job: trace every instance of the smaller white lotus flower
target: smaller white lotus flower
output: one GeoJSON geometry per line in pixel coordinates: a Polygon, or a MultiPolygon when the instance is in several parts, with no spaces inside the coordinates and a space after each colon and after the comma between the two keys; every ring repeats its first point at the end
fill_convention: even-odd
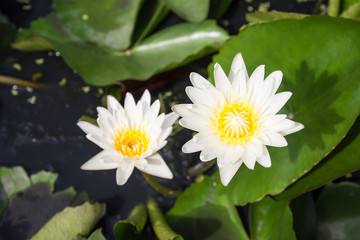
{"type": "Polygon", "coordinates": [[[264,65],[259,66],[249,78],[241,53],[235,55],[228,77],[219,64],[215,64],[214,71],[215,86],[196,73],[190,73],[190,79],[193,87],[186,87],[186,93],[194,104],[181,104],[173,106],[173,111],[179,114],[182,118],[179,122],[182,126],[198,132],[193,138],[184,145],[182,149],[184,153],[190,153],[200,151],[200,160],[205,162],[216,158],[220,173],[220,178],[223,185],[227,186],[243,162],[250,169],[254,169],[256,161],[264,167],[271,167],[271,159],[266,146],[281,147],[287,146],[287,142],[284,136],[302,129],[304,126],[300,123],[287,119],[285,114],[276,114],[285,104],[291,96],[292,92],[283,92],[275,94],[282,80],[282,71],[274,71],[264,81],[264,65]]]}
{"type": "Polygon", "coordinates": [[[80,167],[84,170],[100,170],[117,169],[116,174],[116,180],[118,185],[125,184],[133,171],[134,167],[148,174],[163,178],[172,179],[173,177],[172,173],[161,156],[157,152],[167,144],[166,138],[171,134],[172,126],[178,117],[174,112],[166,115],[163,113],[159,115],[160,104],[159,99],[150,105],[151,99],[150,92],[146,90],[137,104],[131,94],[127,92],[124,102],[124,108],[113,96],[107,96],[107,108],[101,107],[97,107],[98,115],[97,123],[99,127],[84,121],[78,122],[78,126],[87,134],[86,137],[103,149],[103,150],[80,167]]]}

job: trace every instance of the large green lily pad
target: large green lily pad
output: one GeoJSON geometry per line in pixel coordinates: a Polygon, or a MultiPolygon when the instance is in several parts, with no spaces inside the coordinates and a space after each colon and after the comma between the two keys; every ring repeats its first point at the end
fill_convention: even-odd
{"type": "Polygon", "coordinates": [[[287,240],[296,239],[295,234],[292,228],[292,216],[291,211],[289,205],[289,200],[279,201],[280,202],[275,201],[268,197],[267,197],[262,200],[256,203],[250,205],[250,211],[249,215],[250,219],[250,225],[251,239],[258,240],[272,239],[283,240],[287,240]]]}
{"type": "Polygon", "coordinates": [[[84,78],[87,83],[95,85],[106,85],[116,81],[128,79],[146,80],[153,75],[182,65],[216,50],[227,40],[228,36],[225,30],[216,25],[215,21],[209,20],[198,24],[186,23],[176,25],[165,29],[152,35],[144,40],[135,47],[126,51],[116,51],[112,49],[89,43],[71,32],[63,25],[58,23],[62,21],[56,14],[50,14],[44,19],[40,19],[33,23],[30,29],[25,31],[19,36],[18,41],[12,46],[21,50],[43,50],[44,45],[39,46],[38,41],[33,41],[34,37],[41,37],[42,41],[48,42],[45,46],[50,46],[60,52],[65,61],[84,78]]]}
{"type": "Polygon", "coordinates": [[[360,42],[358,37],[360,33],[360,24],[354,21],[322,16],[316,16],[298,20],[284,20],[271,22],[250,26],[242,30],[239,35],[228,41],[219,54],[214,57],[214,61],[209,68],[209,73],[213,72],[213,64],[218,61],[227,73],[233,58],[239,51],[243,55],[247,68],[250,73],[260,64],[266,64],[266,76],[276,70],[280,70],[285,74],[279,91],[290,91],[294,94],[281,112],[291,115],[294,120],[304,124],[306,128],[297,133],[287,136],[288,147],[280,148],[269,148],[272,161],[272,168],[266,168],[256,165],[254,170],[250,170],[243,166],[239,170],[230,183],[223,191],[229,195],[233,203],[242,205],[259,200],[267,194],[277,194],[307,172],[331,152],[347,133],[359,114],[360,108],[360,70],[358,66],[360,57],[360,42]]]}

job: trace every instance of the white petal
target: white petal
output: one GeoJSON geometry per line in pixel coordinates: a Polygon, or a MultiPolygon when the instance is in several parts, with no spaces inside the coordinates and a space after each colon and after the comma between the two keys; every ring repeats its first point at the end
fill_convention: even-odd
{"type": "Polygon", "coordinates": [[[223,166],[225,167],[219,168],[220,177],[221,181],[224,186],[227,186],[235,174],[238,170],[242,163],[242,161],[240,160],[234,164],[230,164],[223,166]]]}
{"type": "Polygon", "coordinates": [[[124,185],[127,181],[131,175],[133,171],[134,167],[133,163],[129,162],[124,162],[117,168],[116,175],[116,179],[117,185],[124,185]]]}
{"type": "Polygon", "coordinates": [[[93,134],[87,134],[86,137],[88,139],[97,145],[101,148],[107,150],[113,149],[112,145],[108,142],[108,140],[101,135],[93,134]]]}
{"type": "Polygon", "coordinates": [[[282,92],[275,95],[271,98],[270,97],[269,105],[270,105],[268,109],[265,110],[264,115],[271,115],[275,114],[284,106],[291,96],[293,94],[290,92],[282,92]]]}
{"type": "Polygon", "coordinates": [[[159,177],[168,179],[172,179],[173,178],[173,174],[172,173],[161,156],[157,153],[153,155],[148,157],[147,158],[148,164],[145,169],[140,170],[151,175],[153,175],[159,177]]]}
{"type": "Polygon", "coordinates": [[[304,125],[300,123],[296,122],[294,122],[294,126],[290,129],[288,129],[278,132],[284,136],[288,135],[295,132],[302,130],[304,127],[304,125]]]}
{"type": "Polygon", "coordinates": [[[270,131],[265,133],[267,138],[269,139],[270,143],[265,145],[276,147],[283,147],[287,146],[287,142],[283,135],[277,132],[273,131],[270,131]]]}
{"type": "Polygon", "coordinates": [[[256,156],[253,154],[249,152],[245,152],[242,157],[241,159],[244,163],[249,169],[253,170],[256,162],[256,156]]]}
{"type": "Polygon", "coordinates": [[[194,115],[190,117],[185,117],[179,120],[179,124],[184,127],[198,132],[205,128],[204,118],[203,120],[201,116],[194,115]]]}
{"type": "Polygon", "coordinates": [[[141,105],[143,110],[144,115],[147,112],[150,107],[151,100],[151,96],[148,90],[146,89],[143,94],[138,103],[138,105],[141,105]]]}
{"type": "Polygon", "coordinates": [[[267,81],[272,82],[272,85],[270,95],[274,95],[278,89],[280,85],[282,80],[283,74],[281,71],[273,71],[265,80],[266,83],[267,81]]]}
{"type": "Polygon", "coordinates": [[[200,144],[195,143],[193,138],[191,139],[183,145],[182,150],[185,153],[191,153],[195,152],[200,151],[202,150],[204,146],[200,144]]]}
{"type": "Polygon", "coordinates": [[[213,160],[214,159],[219,155],[218,149],[214,149],[214,148],[208,145],[205,145],[205,146],[201,152],[200,155],[200,160],[204,162],[213,160]]]}
{"type": "Polygon", "coordinates": [[[217,62],[214,67],[214,75],[215,85],[218,90],[224,94],[225,98],[226,98],[230,95],[232,87],[229,80],[221,67],[217,62]]]}
{"type": "Polygon", "coordinates": [[[80,167],[83,170],[105,170],[114,169],[118,167],[119,167],[119,162],[106,162],[103,160],[111,155],[111,152],[110,154],[106,151],[101,151],[101,152],[94,156],[80,167]]]}
{"type": "Polygon", "coordinates": [[[174,112],[170,112],[172,113],[166,114],[162,127],[163,128],[167,128],[172,126],[178,118],[180,116],[174,112]]]}
{"type": "Polygon", "coordinates": [[[172,131],[172,127],[168,127],[168,128],[162,130],[159,136],[157,141],[160,142],[164,141],[171,133],[172,131]]]}
{"type": "Polygon", "coordinates": [[[128,92],[126,95],[124,102],[124,107],[129,120],[131,121],[129,122],[132,128],[138,128],[142,117],[136,105],[133,95],[128,92]]]}
{"type": "Polygon", "coordinates": [[[256,144],[250,143],[252,144],[248,144],[246,147],[247,150],[257,157],[261,156],[263,153],[262,151],[263,147],[262,149],[262,144],[260,143],[261,144],[256,144]]]}
{"type": "Polygon", "coordinates": [[[237,72],[240,72],[245,78],[245,80],[249,79],[249,78],[244,61],[242,56],[241,53],[238,53],[234,58],[230,69],[228,77],[230,81],[231,82],[233,83],[235,79],[237,72]]]}
{"type": "Polygon", "coordinates": [[[241,99],[245,97],[246,93],[247,85],[247,78],[248,80],[247,72],[241,71],[239,71],[235,73],[235,76],[232,83],[233,92],[234,96],[231,97],[234,97],[235,99],[237,98],[240,102],[241,100],[241,99]]]}
{"type": "Polygon", "coordinates": [[[172,107],[172,111],[173,111],[182,117],[184,117],[192,115],[192,112],[189,110],[192,108],[193,104],[178,104],[173,106],[172,107]]]}
{"type": "Polygon", "coordinates": [[[264,78],[265,69],[265,65],[261,65],[257,67],[252,74],[249,79],[248,84],[253,84],[255,86],[263,82],[264,78]]]}
{"type": "Polygon", "coordinates": [[[267,146],[263,146],[263,155],[257,159],[257,162],[262,165],[262,166],[267,168],[270,167],[271,167],[271,161],[269,153],[266,147],[267,146]]]}
{"type": "Polygon", "coordinates": [[[113,116],[115,112],[116,111],[117,111],[122,108],[122,107],[117,99],[111,95],[108,95],[107,98],[107,107],[109,111],[113,116]]]}
{"type": "Polygon", "coordinates": [[[295,122],[291,120],[287,119],[286,119],[282,120],[282,121],[278,123],[273,125],[274,126],[269,127],[270,129],[277,132],[286,131],[287,129],[291,129],[295,126],[295,122]]]}
{"type": "Polygon", "coordinates": [[[132,162],[134,162],[134,166],[140,170],[142,170],[146,168],[148,164],[148,161],[145,159],[137,159],[132,162]]]}
{"type": "Polygon", "coordinates": [[[156,119],[159,113],[160,107],[160,102],[157,98],[157,100],[155,100],[146,113],[144,119],[144,121],[150,124],[156,119]]]}
{"type": "Polygon", "coordinates": [[[193,72],[191,73],[190,74],[190,80],[193,86],[198,88],[203,89],[211,87],[214,87],[209,81],[200,75],[194,72],[193,72]]]}
{"type": "Polygon", "coordinates": [[[84,121],[80,121],[76,124],[87,134],[91,134],[102,135],[103,133],[100,128],[88,122],[84,121]]]}

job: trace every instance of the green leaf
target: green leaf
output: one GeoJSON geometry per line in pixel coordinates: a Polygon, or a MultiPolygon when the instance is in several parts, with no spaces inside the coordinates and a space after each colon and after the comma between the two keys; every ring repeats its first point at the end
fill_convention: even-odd
{"type": "Polygon", "coordinates": [[[307,191],[313,190],[335,179],[360,169],[360,118],[358,118],[345,138],[328,156],[306,174],[291,185],[284,191],[274,197],[278,200],[290,198],[293,198],[307,191]]]}
{"type": "MultiPolygon", "coordinates": [[[[65,32],[67,29],[59,29],[55,30],[48,22],[56,23],[57,19],[55,18],[50,21],[44,21],[41,19],[32,25],[32,29],[50,41],[57,51],[59,51],[67,63],[83,77],[86,82],[95,85],[106,85],[119,80],[132,79],[143,80],[147,79],[153,75],[182,65],[190,61],[203,56],[216,50],[225,42],[228,37],[227,33],[221,28],[216,25],[215,21],[206,21],[200,24],[192,24],[188,23],[180,24],[165,29],[152,35],[136,47],[125,52],[114,51],[76,40],[74,36],[65,32]]],[[[30,34],[31,30],[25,34],[30,34]]]]}
{"type": "Polygon", "coordinates": [[[30,176],[31,183],[34,184],[41,182],[46,182],[44,183],[48,184],[49,188],[51,192],[54,190],[54,186],[56,179],[57,181],[58,175],[59,174],[55,173],[49,172],[42,170],[37,173],[30,176]]]}
{"type": "Polygon", "coordinates": [[[251,13],[247,13],[246,16],[245,16],[248,23],[255,23],[271,21],[278,20],[287,19],[291,19],[300,20],[304,18],[309,16],[310,15],[302,14],[298,13],[284,12],[273,10],[269,12],[256,11],[258,12],[251,13]]]}
{"type": "Polygon", "coordinates": [[[30,186],[30,180],[27,174],[23,168],[19,166],[18,166],[10,168],[6,167],[0,167],[0,220],[4,210],[5,210],[9,200],[14,197],[17,193],[24,190],[28,187],[30,186]]]}
{"type": "Polygon", "coordinates": [[[316,239],[339,240],[347,240],[358,239],[360,234],[360,200],[360,187],[358,184],[347,182],[343,182],[338,184],[333,184],[331,183],[324,188],[319,197],[317,203],[317,226],[316,239]]]}
{"type": "Polygon", "coordinates": [[[257,201],[267,194],[276,194],[280,192],[307,172],[330,152],[344,137],[354,122],[360,111],[360,69],[357,64],[360,57],[360,42],[358,38],[360,31],[360,24],[354,21],[323,16],[314,16],[299,20],[282,20],[249,26],[242,30],[239,35],[229,40],[214,58],[214,62],[209,67],[209,73],[213,73],[213,66],[216,61],[224,68],[225,72],[229,71],[231,62],[236,53],[241,52],[244,58],[249,74],[259,65],[264,63],[266,67],[266,75],[276,70],[282,70],[284,77],[278,92],[291,91],[293,95],[281,112],[293,116],[293,120],[303,123],[306,127],[301,131],[286,137],[288,142],[288,147],[280,148],[268,148],[272,161],[272,167],[266,168],[256,165],[254,171],[242,166],[224,191],[228,194],[233,203],[243,205],[249,202],[257,201]]]}
{"type": "Polygon", "coordinates": [[[143,230],[146,223],[147,217],[147,211],[145,206],[143,205],[137,205],[132,211],[130,216],[127,220],[123,220],[119,221],[115,224],[113,229],[114,235],[116,239],[144,239],[144,236],[139,235],[143,230]]]}
{"type": "Polygon", "coordinates": [[[350,6],[344,11],[341,13],[340,17],[342,17],[352,19],[359,19],[360,17],[360,3],[355,3],[357,4],[354,4],[350,6]]]}
{"type": "Polygon", "coordinates": [[[138,45],[148,34],[152,32],[157,25],[162,21],[169,12],[169,8],[161,1],[155,0],[148,0],[143,2],[143,5],[138,15],[137,23],[136,24],[132,39],[133,45],[134,46],[138,45]]]}
{"type": "Polygon", "coordinates": [[[12,49],[10,48],[11,44],[15,39],[16,35],[16,28],[14,24],[10,22],[6,16],[1,13],[1,10],[0,13],[0,61],[1,62],[7,58],[11,53],[12,49]]]}
{"type": "Polygon", "coordinates": [[[250,225],[251,239],[257,240],[264,239],[264,240],[268,239],[287,240],[296,239],[294,232],[292,228],[292,215],[289,206],[289,201],[287,200],[277,202],[268,197],[267,197],[258,202],[250,205],[250,213],[249,211],[250,225]]]}
{"type": "Polygon", "coordinates": [[[360,2],[360,0],[341,0],[340,3],[340,12],[346,11],[350,6],[360,2]]]}
{"type": "Polygon", "coordinates": [[[234,0],[210,0],[210,5],[208,17],[211,18],[218,19],[222,17],[228,9],[233,1],[234,0]]]}
{"type": "Polygon", "coordinates": [[[295,232],[297,240],[308,240],[313,238],[315,232],[316,222],[316,212],[315,205],[312,193],[306,193],[295,199],[291,200],[290,207],[292,212],[293,218],[293,228],[295,232]]]}
{"type": "Polygon", "coordinates": [[[79,0],[75,1],[69,0],[54,0],[55,12],[61,22],[54,23],[58,25],[61,24],[63,28],[65,28],[75,34],[84,41],[94,43],[98,45],[107,47],[119,50],[123,50],[130,46],[130,41],[139,9],[141,5],[142,0],[134,0],[130,1],[126,0],[119,0],[95,1],[79,0]]]}
{"type": "Polygon", "coordinates": [[[87,239],[88,240],[106,240],[106,239],[102,233],[102,229],[100,228],[96,229],[87,239]]]}
{"type": "Polygon", "coordinates": [[[154,199],[149,199],[147,205],[147,207],[152,227],[157,237],[161,240],[182,240],[183,238],[172,230],[168,225],[162,213],[154,199]]]}
{"type": "Polygon", "coordinates": [[[75,207],[68,207],[63,210],[52,217],[32,238],[32,240],[49,239],[70,239],[75,238],[79,234],[83,236],[87,236],[89,234],[96,224],[105,213],[105,205],[98,203],[91,204],[87,202],[82,205],[75,207]]]}
{"type": "Polygon", "coordinates": [[[194,0],[190,1],[186,0],[159,0],[164,2],[172,11],[182,18],[188,21],[193,22],[200,22],[206,19],[209,9],[209,4],[210,0],[194,0]]]}
{"type": "Polygon", "coordinates": [[[237,212],[236,208],[231,204],[227,195],[220,195],[218,187],[220,183],[213,180],[212,178],[205,176],[196,183],[194,183],[188,188],[184,192],[177,200],[173,208],[168,211],[166,215],[170,225],[176,230],[183,234],[185,239],[197,239],[193,234],[199,234],[198,239],[248,239],[248,237],[237,212]],[[207,230],[203,232],[202,228],[207,228],[207,230]],[[215,226],[213,227],[206,226],[207,224],[215,226]],[[187,227],[191,228],[191,230],[186,231],[187,227]],[[210,221],[207,223],[207,218],[210,221]]]}

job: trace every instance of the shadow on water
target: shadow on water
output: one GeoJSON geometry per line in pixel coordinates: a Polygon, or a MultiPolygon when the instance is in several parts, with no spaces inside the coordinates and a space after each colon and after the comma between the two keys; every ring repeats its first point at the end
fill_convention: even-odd
{"type": "Polygon", "coordinates": [[[289,143],[289,146],[297,146],[289,148],[290,161],[295,162],[298,157],[303,146],[306,145],[312,150],[323,150],[326,146],[324,140],[326,137],[337,133],[335,126],[344,121],[344,119],[337,112],[333,105],[339,98],[341,94],[341,90],[336,88],[339,77],[335,75],[329,75],[327,71],[323,71],[320,75],[316,74],[315,70],[310,68],[307,63],[302,62],[298,70],[296,72],[295,81],[293,84],[285,79],[283,80],[284,88],[293,92],[293,94],[289,101],[285,106],[282,112],[287,113],[289,118],[291,118],[295,121],[302,123],[306,127],[301,131],[286,137],[289,143]]]}

